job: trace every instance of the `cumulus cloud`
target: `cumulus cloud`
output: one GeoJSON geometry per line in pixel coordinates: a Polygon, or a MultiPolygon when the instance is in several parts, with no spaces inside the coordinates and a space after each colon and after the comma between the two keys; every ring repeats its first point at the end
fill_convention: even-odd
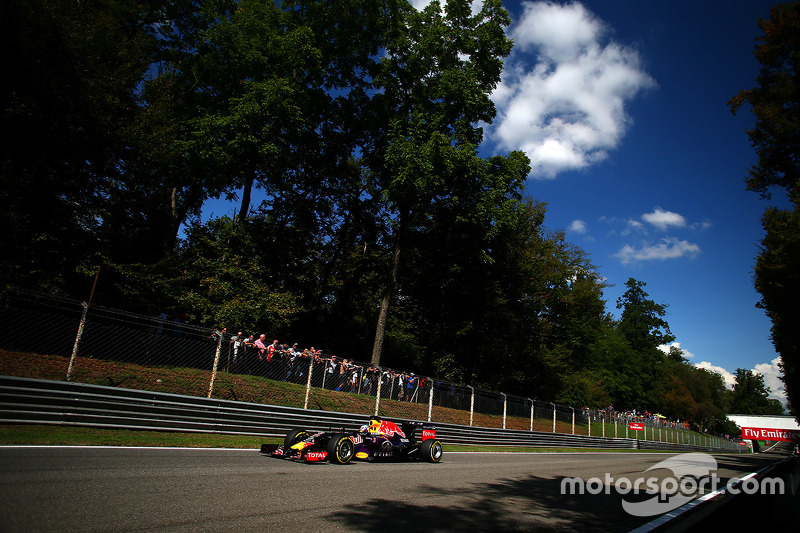
{"type": "Polygon", "coordinates": [[[714,372],[720,374],[723,378],[725,385],[728,389],[733,389],[735,382],[735,376],[730,372],[724,368],[719,366],[716,366],[711,363],[707,361],[703,361],[694,365],[697,366],[696,367],[714,372]]]}
{"type": "Polygon", "coordinates": [[[675,259],[687,256],[694,259],[701,251],[699,245],[675,238],[666,238],[654,244],[645,243],[639,248],[629,245],[624,246],[614,255],[624,264],[629,264],[634,262],[645,261],[675,259]]]}
{"type": "Polygon", "coordinates": [[[681,347],[681,342],[674,342],[670,344],[666,344],[658,346],[658,349],[665,353],[665,354],[669,354],[672,347],[674,347],[682,351],[682,356],[688,359],[692,359],[696,356],[687,350],[681,347]]]}
{"type": "Polygon", "coordinates": [[[781,379],[782,373],[778,365],[780,361],[780,356],[767,363],[757,364],[753,370],[764,376],[764,383],[770,390],[769,397],[780,400],[785,407],[788,402],[785,389],[785,385],[781,379]]]}
{"type": "Polygon", "coordinates": [[[410,0],[411,5],[416,9],[418,10],[422,10],[423,9],[429,5],[431,0],[410,0]]]}
{"type": "Polygon", "coordinates": [[[629,123],[625,108],[627,102],[643,89],[654,86],[656,82],[643,70],[637,50],[607,40],[608,27],[579,2],[563,5],[549,2],[525,2],[522,17],[511,26],[510,35],[516,42],[515,51],[507,61],[501,84],[492,95],[499,111],[496,123],[489,131],[489,135],[504,149],[523,149],[531,159],[532,166],[531,177],[552,179],[560,172],[584,168],[605,158],[620,142],[629,123]]]}
{"type": "Polygon", "coordinates": [[[643,220],[661,230],[664,231],[673,227],[686,227],[686,220],[681,214],[663,210],[660,208],[656,208],[653,212],[642,215],[643,220]]]}
{"type": "Polygon", "coordinates": [[[568,231],[581,234],[585,234],[588,229],[586,224],[583,220],[577,219],[572,222],[568,227],[568,231]]]}
{"type": "MultiPolygon", "coordinates": [[[[769,363],[761,363],[756,365],[751,371],[761,374],[764,378],[764,383],[770,390],[768,397],[779,400],[786,409],[788,402],[784,384],[780,377],[782,374],[778,365],[780,357],[774,359],[769,363]]],[[[721,375],[728,389],[732,389],[736,381],[734,374],[722,367],[714,365],[708,361],[695,364],[696,367],[715,372],[721,375]]]]}

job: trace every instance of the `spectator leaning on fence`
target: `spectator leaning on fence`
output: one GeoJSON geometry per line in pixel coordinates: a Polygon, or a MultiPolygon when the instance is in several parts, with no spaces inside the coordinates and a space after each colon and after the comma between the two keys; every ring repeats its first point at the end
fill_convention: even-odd
{"type": "Polygon", "coordinates": [[[262,333],[255,342],[259,364],[258,366],[257,373],[259,375],[265,375],[267,370],[267,363],[266,359],[267,351],[267,347],[265,343],[266,335],[262,333]]]}
{"type": "Polygon", "coordinates": [[[244,336],[242,331],[240,331],[234,336],[232,336],[230,341],[232,345],[233,356],[232,363],[233,368],[236,369],[240,366],[240,360],[239,355],[242,348],[242,344],[244,340],[244,336]]]}
{"type": "Polygon", "coordinates": [[[328,385],[330,389],[335,389],[337,385],[336,384],[336,379],[338,378],[339,370],[339,364],[337,360],[335,355],[332,355],[330,359],[327,364],[326,373],[326,377],[328,385]]]}

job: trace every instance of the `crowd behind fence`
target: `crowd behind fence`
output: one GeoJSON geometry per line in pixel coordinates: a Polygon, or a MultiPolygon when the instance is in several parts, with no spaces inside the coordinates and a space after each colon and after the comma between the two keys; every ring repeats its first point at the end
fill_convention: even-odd
{"type": "Polygon", "coordinates": [[[578,408],[489,390],[357,361],[312,347],[305,348],[259,334],[205,328],[188,323],[185,316],[169,317],[159,312],[148,316],[17,290],[0,290],[0,317],[7,328],[0,340],[0,373],[104,384],[149,390],[161,390],[260,403],[291,397],[306,409],[333,410],[483,427],[647,440],[734,449],[739,445],[724,437],[691,431],[681,422],[662,419],[648,413],[622,412],[609,409],[578,408]],[[629,422],[638,422],[643,429],[632,430],[629,422]]]}

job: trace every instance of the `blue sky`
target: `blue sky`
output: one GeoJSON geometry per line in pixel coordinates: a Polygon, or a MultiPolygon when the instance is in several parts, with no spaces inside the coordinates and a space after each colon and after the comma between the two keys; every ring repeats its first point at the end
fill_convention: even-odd
{"type": "Polygon", "coordinates": [[[729,382],[736,367],[759,371],[776,394],[783,390],[778,377],[777,356],[769,339],[770,321],[755,305],[759,298],[752,285],[752,270],[762,232],[759,217],[768,203],[744,188],[743,179],[756,158],[744,131],[753,124],[749,109],[732,116],[726,102],[740,90],[754,87],[759,67],[752,54],[760,18],[768,18],[773,1],[708,1],[684,2],[592,1],[565,3],[506,1],[513,23],[508,32],[515,40],[515,50],[507,60],[503,83],[494,94],[499,116],[487,129],[487,142],[482,148],[487,154],[523,148],[532,159],[533,170],[524,192],[549,204],[547,227],[566,230],[568,240],[589,252],[600,273],[614,286],[605,291],[609,311],[619,317],[616,303],[629,276],[644,282],[652,300],[669,305],[667,319],[679,345],[694,364],[719,371],[729,382]]]}
{"type": "MultiPolygon", "coordinates": [[[[777,356],[769,339],[770,322],[755,305],[759,298],[752,285],[752,270],[762,232],[759,219],[768,202],[745,190],[743,180],[755,157],[744,130],[753,123],[748,109],[733,117],[726,103],[736,92],[755,86],[759,66],[752,53],[759,30],[756,20],[768,17],[773,2],[760,0],[644,2],[631,0],[567,2],[504,1],[513,21],[508,30],[516,45],[506,64],[502,82],[493,95],[498,111],[497,119],[486,127],[481,153],[488,156],[521,148],[531,157],[533,167],[524,194],[549,204],[546,224],[550,230],[564,229],[568,240],[586,250],[602,276],[612,285],[605,292],[609,312],[617,316],[616,302],[630,276],[644,282],[651,299],[669,306],[667,318],[677,342],[693,364],[719,371],[729,384],[736,368],[758,370],[779,399],[783,384],[778,380],[777,356]]],[[[233,208],[213,204],[203,214],[232,214],[233,208]]],[[[430,0],[411,0],[418,9],[430,0]]]]}

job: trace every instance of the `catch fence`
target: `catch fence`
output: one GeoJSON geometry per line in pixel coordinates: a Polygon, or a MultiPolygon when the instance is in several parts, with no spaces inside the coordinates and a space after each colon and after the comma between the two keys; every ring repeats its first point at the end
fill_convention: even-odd
{"type": "Polygon", "coordinates": [[[656,418],[638,417],[613,411],[579,408],[454,383],[391,368],[378,367],[339,356],[277,344],[272,350],[269,337],[257,343],[259,336],[240,335],[228,330],[214,330],[187,323],[183,319],[141,315],[25,291],[3,289],[0,293],[0,318],[7,327],[5,336],[0,337],[0,375],[61,380],[292,407],[419,420],[467,426],[631,439],[736,450],[738,444],[722,437],[688,431],[683,425],[656,418]],[[631,431],[629,422],[641,422],[643,430],[631,431]]]}

